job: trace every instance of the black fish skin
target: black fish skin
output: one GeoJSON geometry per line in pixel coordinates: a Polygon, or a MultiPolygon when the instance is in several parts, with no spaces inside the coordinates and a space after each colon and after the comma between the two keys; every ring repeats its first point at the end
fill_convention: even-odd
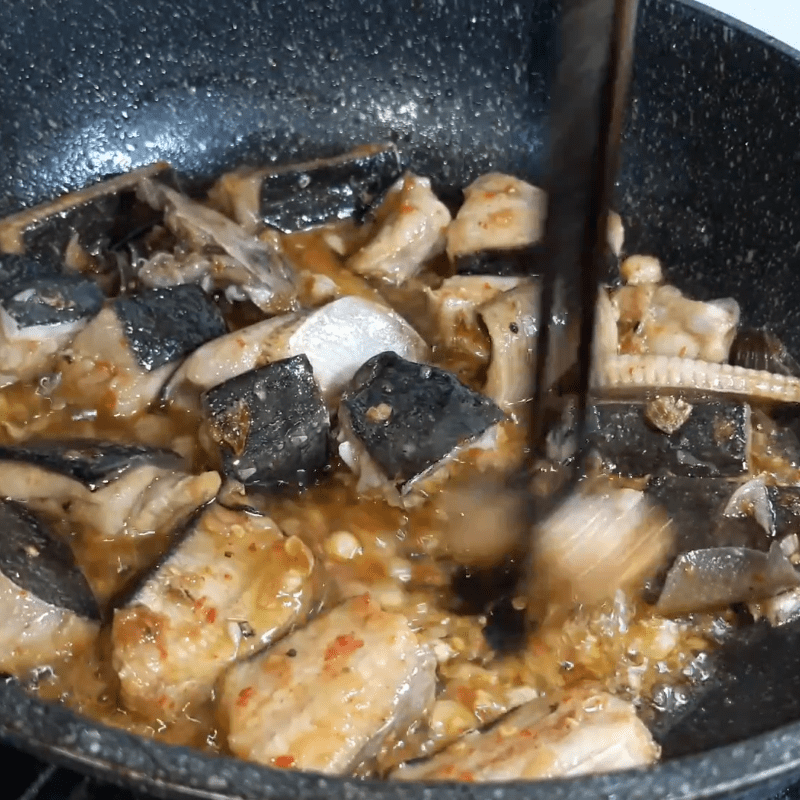
{"type": "Polygon", "coordinates": [[[0,460],[31,464],[46,470],[72,478],[93,490],[112,482],[131,470],[149,464],[167,467],[180,467],[183,463],[181,457],[171,451],[138,445],[130,445],[92,440],[66,439],[28,442],[18,446],[0,446],[0,460]]]}
{"type": "Polygon", "coordinates": [[[283,486],[302,486],[307,484],[328,464],[330,421],[310,364],[305,354],[291,358],[277,361],[229,380],[205,393],[202,400],[210,435],[219,447],[224,475],[247,486],[269,490],[283,486]]]}
{"type": "Polygon", "coordinates": [[[353,432],[391,481],[408,481],[439,461],[460,444],[476,439],[492,425],[504,419],[505,415],[491,400],[461,384],[454,375],[442,369],[402,359],[393,352],[384,352],[368,360],[355,375],[343,399],[353,432]]]}
{"type": "Polygon", "coordinates": [[[749,469],[749,433],[750,407],[742,401],[721,401],[696,403],[688,420],[673,434],[666,434],[652,427],[646,420],[644,403],[599,403],[590,407],[587,413],[587,439],[611,471],[629,477],[643,477],[649,474],[670,474],[687,477],[734,477],[746,474],[749,469]]]}
{"type": "Polygon", "coordinates": [[[285,233],[291,233],[314,226],[352,217],[360,220],[382,197],[403,172],[404,167],[397,149],[392,144],[379,148],[362,148],[342,156],[278,168],[266,174],[260,187],[260,214],[264,223],[285,233]]]}
{"type": "Polygon", "coordinates": [[[65,273],[56,263],[46,259],[36,259],[23,255],[6,255],[0,255],[0,303],[20,328],[68,323],[91,319],[99,313],[103,303],[103,293],[96,283],[76,273],[65,273]]]}
{"type": "Polygon", "coordinates": [[[213,301],[196,285],[189,284],[163,288],[146,290],[133,295],[121,296],[114,301],[113,306],[136,360],[144,370],[151,371],[184,357],[206,342],[224,335],[227,331],[222,313],[213,301]]]}
{"type": "Polygon", "coordinates": [[[9,501],[0,501],[0,529],[4,533],[0,539],[0,571],[16,585],[51,605],[72,611],[82,617],[92,620],[100,620],[99,607],[86,579],[76,564],[71,550],[67,543],[49,532],[42,522],[29,512],[20,504],[9,501]]]}
{"type": "MultiPolygon", "coordinates": [[[[25,252],[33,256],[61,259],[70,240],[77,234],[81,247],[92,255],[98,255],[123,240],[142,224],[141,214],[130,214],[131,209],[137,205],[135,195],[139,175],[135,172],[105,181],[76,193],[72,204],[57,210],[45,203],[41,210],[41,216],[26,227],[23,233],[25,252]],[[109,180],[123,181],[125,187],[120,187],[109,180]]],[[[165,164],[145,168],[138,172],[172,184],[177,180],[171,169],[165,164]]],[[[152,213],[151,220],[161,219],[161,214],[152,213]]],[[[57,206],[63,201],[59,200],[52,206],[57,206]]]]}
{"type": "Polygon", "coordinates": [[[673,524],[675,535],[674,545],[676,554],[698,549],[725,547],[742,547],[764,551],[769,549],[771,538],[752,517],[723,517],[723,511],[734,492],[741,484],[737,481],[719,478],[693,478],[669,476],[659,476],[651,481],[645,491],[647,496],[664,508],[673,524]]]}

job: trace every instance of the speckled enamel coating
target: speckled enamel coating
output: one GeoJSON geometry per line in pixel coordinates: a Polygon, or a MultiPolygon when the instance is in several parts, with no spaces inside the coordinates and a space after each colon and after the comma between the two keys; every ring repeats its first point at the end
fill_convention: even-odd
{"type": "MultiPolygon", "coordinates": [[[[256,163],[333,154],[365,141],[395,140],[418,173],[431,175],[439,192],[468,182],[489,169],[511,172],[535,182],[542,177],[547,76],[551,67],[554,9],[549,0],[403,0],[399,3],[364,0],[249,0],[223,3],[210,0],[75,0],[5,0],[0,6],[0,215],[114,173],[164,158],[194,178],[205,179],[241,161],[256,163]]],[[[737,296],[747,324],[766,324],[800,355],[800,307],[795,276],[800,264],[800,56],[694,3],[642,0],[632,114],[624,148],[618,206],[628,227],[626,251],[658,254],[669,279],[701,297],[737,296]]],[[[704,754],[666,762],[646,771],[535,784],[429,786],[327,778],[270,769],[147,741],[85,721],[68,711],[27,697],[12,682],[0,684],[0,732],[14,743],[52,758],[167,797],[350,800],[651,800],[655,797],[767,797],[800,773],[800,723],[704,754]]],[[[753,685],[749,706],[800,696],[798,669],[753,685]]],[[[762,730],[800,718],[798,714],[762,719],[762,730]]]]}

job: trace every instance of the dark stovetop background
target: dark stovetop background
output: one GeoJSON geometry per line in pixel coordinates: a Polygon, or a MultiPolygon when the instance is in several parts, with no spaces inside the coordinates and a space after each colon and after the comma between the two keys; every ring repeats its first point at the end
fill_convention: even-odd
{"type": "MultiPolygon", "coordinates": [[[[112,785],[101,783],[66,769],[55,768],[0,741],[0,774],[5,788],[0,788],[0,799],[5,800],[157,800],[148,794],[129,791],[112,785]]],[[[800,800],[800,782],[775,796],[770,800],[800,800]]]]}

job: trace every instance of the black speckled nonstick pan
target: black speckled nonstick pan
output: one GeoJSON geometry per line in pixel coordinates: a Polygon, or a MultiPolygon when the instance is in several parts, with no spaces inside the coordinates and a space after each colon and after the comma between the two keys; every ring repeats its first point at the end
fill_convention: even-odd
{"type": "MultiPolygon", "coordinates": [[[[489,168],[540,179],[555,10],[550,0],[256,0],[4,0],[0,6],[0,215],[130,168],[165,158],[187,175],[203,180],[234,164],[338,153],[358,142],[395,139],[419,173],[431,175],[440,191],[459,187],[489,168]]],[[[693,3],[641,0],[631,118],[625,142],[617,205],[628,227],[627,249],[660,255],[670,280],[699,297],[734,296],[750,325],[766,325],[800,356],[800,55],[693,3]]],[[[279,771],[157,743],[104,727],[25,695],[13,681],[0,681],[0,736],[41,756],[169,798],[249,798],[324,800],[545,800],[766,797],[800,775],[800,632],[790,627],[771,632],[758,629],[734,652],[723,654],[730,677],[662,736],[667,758],[653,769],[559,781],[497,785],[381,783],[279,771]]]]}

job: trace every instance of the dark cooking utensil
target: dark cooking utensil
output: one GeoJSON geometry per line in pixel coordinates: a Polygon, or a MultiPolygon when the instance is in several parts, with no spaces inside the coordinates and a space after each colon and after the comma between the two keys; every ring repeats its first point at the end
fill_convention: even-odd
{"type": "MultiPolygon", "coordinates": [[[[113,173],[163,157],[199,180],[235,164],[343,151],[353,143],[395,138],[421,174],[431,174],[439,191],[460,186],[488,169],[506,170],[540,183],[555,9],[548,0],[444,0],[440,3],[327,0],[215,3],[210,0],[74,0],[5,0],[0,7],[0,214],[113,173]]],[[[625,136],[616,205],[628,227],[627,249],[660,255],[669,279],[701,298],[730,295],[739,299],[747,325],[766,325],[800,356],[800,203],[800,55],[693,3],[641,0],[630,122],[625,136]]],[[[746,730],[733,719],[730,740],[750,738],[721,748],[678,758],[645,771],[533,784],[424,786],[338,779],[278,771],[148,741],[86,721],[64,708],[41,703],[11,683],[0,683],[0,734],[40,755],[167,797],[416,800],[486,800],[632,798],[767,797],[800,773],[800,715],[768,715],[746,730]]],[[[752,654],[773,699],[800,697],[800,671],[762,669],[779,649],[795,653],[792,636],[752,654]]],[[[706,748],[709,738],[694,738],[696,749],[706,748]]],[[[748,705],[762,702],[754,691],[748,705]]]]}
{"type": "Polygon", "coordinates": [[[535,448],[542,434],[544,380],[554,314],[560,326],[565,316],[574,314],[580,321],[577,386],[578,404],[576,424],[578,441],[582,443],[591,367],[591,352],[597,292],[606,250],[607,215],[612,200],[620,142],[627,103],[638,0],[564,0],[561,7],[559,36],[560,52],[548,118],[549,139],[548,168],[545,183],[548,198],[543,247],[541,305],[532,414],[532,443],[535,448]]]}

